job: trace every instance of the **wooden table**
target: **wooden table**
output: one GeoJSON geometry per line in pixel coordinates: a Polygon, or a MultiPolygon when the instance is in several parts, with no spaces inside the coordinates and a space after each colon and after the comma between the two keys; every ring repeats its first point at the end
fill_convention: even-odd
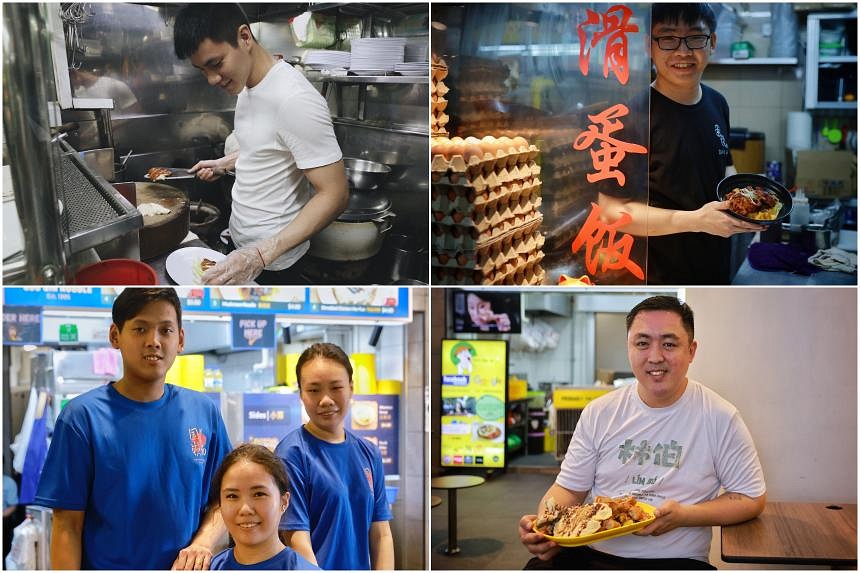
{"type": "Polygon", "coordinates": [[[442,500],[440,497],[436,496],[431,496],[431,508],[434,508],[442,504],[442,500]]]}
{"type": "Polygon", "coordinates": [[[461,475],[452,475],[431,478],[431,487],[435,489],[444,489],[448,491],[448,545],[441,550],[447,555],[453,555],[459,553],[460,549],[457,542],[457,490],[460,489],[478,486],[484,483],[485,479],[479,476],[461,475]]]}
{"type": "Polygon", "coordinates": [[[846,566],[857,566],[857,504],[768,502],[764,511],[759,517],[743,523],[721,528],[722,558],[725,562],[846,566]]]}

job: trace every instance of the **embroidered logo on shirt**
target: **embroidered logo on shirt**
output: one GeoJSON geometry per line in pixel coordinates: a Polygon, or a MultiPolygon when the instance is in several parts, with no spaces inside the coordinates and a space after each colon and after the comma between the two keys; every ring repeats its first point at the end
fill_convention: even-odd
{"type": "Polygon", "coordinates": [[[363,470],[369,486],[372,493],[374,489],[373,480],[373,479],[371,471],[369,468],[364,468],[363,470]]]}
{"type": "Polygon", "coordinates": [[[729,146],[724,136],[721,132],[720,127],[718,124],[714,124],[714,130],[717,137],[718,137],[723,148],[728,148],[729,146]]]}
{"type": "Polygon", "coordinates": [[[205,456],[207,451],[205,446],[207,439],[205,434],[198,428],[189,428],[189,435],[191,443],[191,451],[196,456],[205,456]]]}

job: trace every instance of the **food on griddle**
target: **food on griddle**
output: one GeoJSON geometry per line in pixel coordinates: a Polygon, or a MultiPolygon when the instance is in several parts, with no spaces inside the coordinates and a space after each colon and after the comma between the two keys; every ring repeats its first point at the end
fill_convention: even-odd
{"type": "Polygon", "coordinates": [[[776,218],[782,206],[776,194],[759,186],[750,185],[742,188],[735,188],[724,197],[729,204],[729,209],[735,213],[752,219],[768,221],[776,218]]]}
{"type": "Polygon", "coordinates": [[[171,176],[172,172],[170,169],[162,167],[153,167],[148,170],[146,177],[151,181],[156,181],[163,180],[171,176]]]}
{"type": "Polygon", "coordinates": [[[537,520],[535,526],[537,531],[546,535],[557,537],[580,537],[613,529],[650,519],[651,515],[646,512],[636,505],[636,499],[631,496],[616,498],[597,496],[594,503],[563,508],[551,497],[546,500],[545,506],[537,520]]]}

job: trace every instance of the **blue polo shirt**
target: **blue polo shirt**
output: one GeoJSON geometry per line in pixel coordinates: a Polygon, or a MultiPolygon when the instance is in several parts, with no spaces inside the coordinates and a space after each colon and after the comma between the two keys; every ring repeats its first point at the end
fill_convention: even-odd
{"type": "Polygon", "coordinates": [[[188,545],[198,528],[208,497],[212,476],[231,447],[220,413],[214,403],[203,394],[165,383],[163,397],[153,402],[137,402],[122,396],[111,383],[90,391],[70,401],[59,415],[34,503],[54,508],[85,512],[82,540],[82,569],[169,569],[180,551],[188,545]]]}
{"type": "Polygon", "coordinates": [[[391,520],[392,516],[386,496],[383,465],[379,451],[372,443],[347,430],[344,443],[333,444],[317,438],[301,426],[286,436],[275,449],[276,454],[284,460],[290,480],[291,494],[289,506],[282,519],[280,529],[292,531],[309,531],[313,550],[321,569],[329,570],[367,570],[371,569],[369,538],[371,522],[391,520]]]}
{"type": "Polygon", "coordinates": [[[291,548],[285,547],[281,552],[267,560],[257,563],[248,565],[244,565],[236,561],[233,548],[226,549],[213,557],[210,566],[210,570],[320,570],[318,566],[314,565],[305,559],[291,548]]]}

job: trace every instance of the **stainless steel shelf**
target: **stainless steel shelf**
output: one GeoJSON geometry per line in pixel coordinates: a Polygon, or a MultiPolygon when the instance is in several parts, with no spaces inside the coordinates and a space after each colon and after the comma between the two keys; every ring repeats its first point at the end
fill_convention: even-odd
{"type": "Polygon", "coordinates": [[[421,128],[413,126],[394,124],[383,124],[350,118],[342,117],[333,117],[332,122],[336,124],[346,125],[393,133],[425,137],[429,136],[429,130],[425,128],[421,128]]]}
{"type": "Polygon", "coordinates": [[[845,55],[843,56],[823,56],[819,57],[818,62],[820,64],[843,63],[855,63],[859,60],[856,55],[845,55]]]}
{"type": "MultiPolygon", "coordinates": [[[[826,102],[818,101],[816,104],[814,109],[856,109],[858,105],[856,101],[850,102],[826,102]]],[[[807,109],[813,109],[812,107],[807,109]]]]}
{"type": "Polygon", "coordinates": [[[421,76],[389,76],[336,76],[320,77],[318,81],[325,82],[347,84],[425,84],[429,85],[429,75],[421,76]]]}
{"type": "Polygon", "coordinates": [[[762,58],[735,59],[733,58],[722,58],[711,62],[712,64],[723,65],[798,65],[798,59],[790,57],[778,58],[760,57],[762,58]]]}

